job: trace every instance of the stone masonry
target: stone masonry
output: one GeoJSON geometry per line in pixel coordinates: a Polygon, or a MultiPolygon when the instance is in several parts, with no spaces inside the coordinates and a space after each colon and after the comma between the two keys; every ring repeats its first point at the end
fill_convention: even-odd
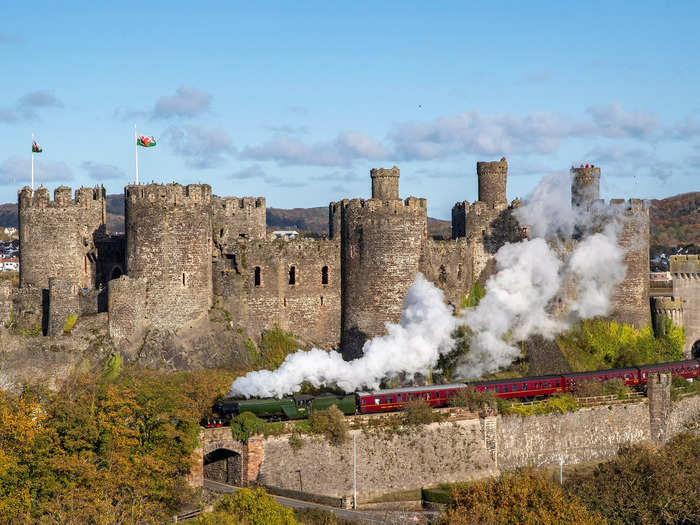
{"type": "MultiPolygon", "coordinates": [[[[211,306],[224,310],[230,325],[256,340],[275,325],[291,333],[304,344],[339,349],[348,360],[360,356],[365,341],[385,333],[385,322],[399,322],[404,295],[419,272],[444,291],[446,300],[456,308],[476,281],[484,283],[494,270],[494,254],[504,243],[520,241],[527,233],[511,214],[520,201],[506,201],[508,163],[503,160],[477,163],[478,202],[458,202],[452,210],[452,240],[434,239],[427,235],[427,200],[410,196],[402,200],[399,193],[399,167],[371,169],[371,199],[347,199],[329,204],[329,234],[327,239],[275,239],[266,233],[266,205],[264,197],[217,197],[208,185],[152,184],[125,187],[126,234],[110,235],[105,229],[105,189],[79,188],[72,199],[70,188],[58,187],[51,202],[47,188],[22,189],[18,194],[21,268],[20,288],[12,290],[0,309],[22,326],[52,334],[60,334],[69,311],[81,316],[109,310],[109,333],[117,340],[134,346],[149,329],[177,332],[205,318],[211,306]],[[53,293],[49,289],[49,278],[56,278],[53,293]]],[[[648,208],[640,201],[617,202],[626,218],[620,241],[626,249],[627,276],[614,297],[615,317],[642,327],[648,323],[648,208]]],[[[572,205],[588,205],[597,199],[601,169],[592,167],[574,168],[572,205]]],[[[696,272],[679,272],[678,293],[684,297],[684,322],[692,339],[695,306],[692,286],[682,286],[680,279],[691,281],[696,272]]]]}

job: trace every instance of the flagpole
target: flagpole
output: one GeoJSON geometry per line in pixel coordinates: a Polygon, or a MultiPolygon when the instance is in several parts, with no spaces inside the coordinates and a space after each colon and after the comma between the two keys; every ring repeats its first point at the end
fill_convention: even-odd
{"type": "Polygon", "coordinates": [[[34,189],[34,133],[32,133],[32,147],[31,168],[31,187],[33,191],[34,189]]]}
{"type": "Polygon", "coordinates": [[[135,161],[136,177],[135,184],[138,185],[139,183],[138,160],[138,145],[136,128],[136,124],[134,124],[134,135],[135,157],[135,161]]]}

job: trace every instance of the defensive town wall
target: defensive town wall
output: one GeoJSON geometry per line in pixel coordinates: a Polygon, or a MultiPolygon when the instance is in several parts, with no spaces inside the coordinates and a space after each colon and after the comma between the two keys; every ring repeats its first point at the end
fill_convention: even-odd
{"type": "Polygon", "coordinates": [[[387,431],[352,431],[350,440],[341,446],[332,446],[323,438],[305,436],[299,449],[290,447],[288,436],[265,438],[257,435],[244,444],[232,441],[230,428],[203,430],[200,437],[203,445],[193,456],[193,485],[201,485],[203,476],[222,471],[222,464],[214,465],[220,458],[228,456],[235,469],[229,471],[227,482],[237,484],[260,484],[278,489],[351,500],[353,489],[353,437],[356,441],[357,488],[359,503],[399,490],[414,489],[443,482],[460,481],[495,475],[500,471],[521,467],[578,463],[612,457],[622,446],[643,442],[661,445],[673,436],[700,421],[700,396],[687,397],[670,404],[670,376],[652,377],[648,400],[636,403],[585,408],[572,413],[528,416],[494,416],[403,428],[398,433],[387,431]],[[252,454],[253,462],[245,459],[252,454]]]}

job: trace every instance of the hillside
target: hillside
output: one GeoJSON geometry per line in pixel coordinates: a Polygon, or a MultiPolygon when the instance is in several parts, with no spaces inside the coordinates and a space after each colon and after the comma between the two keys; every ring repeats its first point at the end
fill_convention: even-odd
{"type": "Polygon", "coordinates": [[[700,243],[700,192],[690,192],[659,200],[652,200],[650,213],[651,217],[651,246],[676,246],[693,244],[699,247],[700,243]]]}
{"type": "MultiPolygon", "coordinates": [[[[692,192],[661,199],[651,200],[651,246],[677,246],[693,244],[700,247],[700,192],[692,192]]],[[[328,206],[286,209],[267,208],[267,227],[274,229],[296,229],[321,234],[328,233],[328,206]]],[[[124,232],[124,197],[120,194],[107,195],[107,226],[111,232],[124,232]]],[[[0,226],[10,226],[17,227],[17,205],[13,203],[0,204],[0,226]]],[[[446,238],[451,236],[451,222],[428,217],[429,234],[446,238]]]]}

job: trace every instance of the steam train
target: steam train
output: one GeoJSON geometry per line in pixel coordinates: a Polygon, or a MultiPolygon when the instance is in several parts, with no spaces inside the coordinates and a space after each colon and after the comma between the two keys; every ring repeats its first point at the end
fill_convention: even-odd
{"type": "Polygon", "coordinates": [[[449,406],[451,400],[460,390],[471,387],[481,392],[492,391],[497,397],[507,399],[536,398],[575,391],[577,386],[591,382],[619,379],[626,385],[633,387],[645,386],[649,375],[656,373],[666,373],[688,379],[700,379],[700,359],[694,359],[624,368],[532,377],[524,377],[485,381],[355,392],[347,395],[323,394],[318,396],[306,395],[294,395],[281,398],[239,399],[231,398],[223,399],[214,406],[214,411],[220,418],[229,419],[243,412],[251,412],[262,419],[271,420],[284,420],[305,419],[311,411],[325,409],[334,405],[346,415],[381,413],[399,410],[410,401],[421,399],[433,407],[449,406]]]}

